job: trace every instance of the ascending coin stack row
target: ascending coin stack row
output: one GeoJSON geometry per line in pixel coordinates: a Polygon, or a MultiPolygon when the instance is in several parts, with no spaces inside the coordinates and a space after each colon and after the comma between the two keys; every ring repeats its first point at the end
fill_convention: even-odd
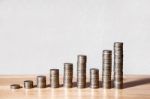
{"type": "Polygon", "coordinates": [[[103,56],[102,60],[103,58],[102,62],[103,60],[102,69],[102,87],[107,89],[111,88],[111,74],[112,60],[112,51],[110,50],[105,50],[104,49],[103,54],[102,58],[103,56]]]}
{"type": "Polygon", "coordinates": [[[123,43],[121,42],[118,42],[114,43],[114,87],[118,89],[122,89],[123,87],[123,43]]]}
{"type": "Polygon", "coordinates": [[[85,88],[86,86],[86,65],[87,57],[84,55],[78,55],[77,64],[77,87],[80,88],[85,88]]]}
{"type": "MultiPolygon", "coordinates": [[[[114,45],[114,82],[114,87],[118,89],[122,89],[123,87],[123,43],[121,42],[115,42],[114,45]]],[[[102,87],[106,89],[110,89],[112,86],[111,80],[112,62],[112,51],[110,50],[103,50],[102,59],[102,87]]],[[[85,55],[78,55],[77,58],[77,88],[86,88],[86,70],[87,56],[85,55]]],[[[64,63],[64,71],[63,82],[63,86],[66,88],[72,88],[73,86],[73,64],[71,63],[64,63]]],[[[90,87],[96,89],[94,88],[99,88],[99,69],[95,68],[91,68],[90,71],[90,87]]],[[[50,87],[53,88],[57,88],[60,86],[59,81],[59,69],[50,69],[50,80],[49,78],[50,83],[50,87]]],[[[36,80],[37,84],[37,88],[46,88],[46,76],[37,76],[36,80]]],[[[24,88],[29,89],[34,87],[33,82],[32,80],[25,80],[24,83],[24,88]]],[[[11,84],[11,89],[16,89],[20,88],[20,85],[18,84],[13,84],[12,86],[11,84]]]]}
{"type": "MultiPolygon", "coordinates": [[[[37,88],[46,88],[46,76],[37,76],[37,88]]],[[[34,87],[33,82],[32,80],[25,80],[24,83],[24,88],[29,89],[33,88],[34,87]]],[[[11,85],[12,89],[17,89],[20,88],[20,85],[14,84],[15,85],[11,85]],[[15,88],[13,88],[13,87],[14,87],[15,88]]]]}

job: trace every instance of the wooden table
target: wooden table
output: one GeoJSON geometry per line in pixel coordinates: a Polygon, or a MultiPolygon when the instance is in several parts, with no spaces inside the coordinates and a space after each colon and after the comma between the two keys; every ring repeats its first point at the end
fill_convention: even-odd
{"type": "Polygon", "coordinates": [[[120,90],[114,89],[114,88],[106,90],[100,87],[99,89],[91,89],[87,87],[88,88],[82,89],[77,89],[75,85],[73,88],[67,89],[66,89],[61,86],[60,88],[54,89],[48,87],[43,89],[34,88],[28,90],[23,88],[15,90],[11,90],[10,88],[10,84],[17,83],[23,85],[23,81],[27,79],[32,80],[34,80],[34,85],[35,83],[35,76],[31,75],[33,76],[28,75],[28,76],[6,76],[1,75],[0,78],[0,99],[150,99],[150,74],[149,76],[131,75],[133,76],[126,75],[128,76],[124,76],[124,89],[120,90]]]}

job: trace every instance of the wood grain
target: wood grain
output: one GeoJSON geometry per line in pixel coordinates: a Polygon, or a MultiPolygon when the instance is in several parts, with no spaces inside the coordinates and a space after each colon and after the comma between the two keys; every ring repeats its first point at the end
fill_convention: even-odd
{"type": "MultiPolygon", "coordinates": [[[[28,79],[30,80],[34,80],[34,84],[36,84],[35,81],[35,75],[30,76],[30,75],[9,76],[1,75],[0,78],[0,99],[150,99],[150,75],[145,76],[135,75],[128,75],[124,76],[124,89],[120,90],[114,89],[114,88],[106,90],[100,87],[99,89],[90,89],[87,85],[87,88],[83,89],[77,89],[75,85],[73,88],[68,89],[64,88],[61,86],[60,88],[54,89],[48,87],[43,89],[39,89],[35,87],[35,88],[27,90],[23,88],[15,90],[11,90],[10,88],[10,84],[17,83],[23,85],[23,81],[28,79]]],[[[61,81],[60,81],[61,83],[63,82],[61,81]]],[[[48,77],[47,80],[48,81],[48,77]]],[[[48,83],[50,82],[46,82],[48,83]]],[[[101,79],[100,80],[101,82],[101,79]]]]}

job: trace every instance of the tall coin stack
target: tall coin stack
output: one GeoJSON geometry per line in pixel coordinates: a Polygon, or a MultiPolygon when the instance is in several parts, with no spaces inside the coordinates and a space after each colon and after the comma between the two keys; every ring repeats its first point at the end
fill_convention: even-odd
{"type": "Polygon", "coordinates": [[[112,60],[112,51],[110,50],[103,50],[103,58],[102,62],[103,60],[102,73],[102,87],[106,89],[110,89],[111,87],[111,74],[112,60]]]}
{"type": "Polygon", "coordinates": [[[59,69],[50,69],[50,84],[52,88],[58,88],[59,86],[59,69]]]}
{"type": "Polygon", "coordinates": [[[78,55],[77,64],[77,88],[86,88],[86,65],[87,57],[84,55],[78,55]]]}
{"type": "Polygon", "coordinates": [[[94,88],[99,88],[99,70],[95,68],[91,68],[90,71],[90,88],[96,89],[94,88]]]}
{"type": "Polygon", "coordinates": [[[64,73],[63,82],[63,86],[67,88],[71,88],[73,85],[73,81],[72,83],[73,77],[73,64],[71,63],[64,63],[64,73]]]}
{"type": "Polygon", "coordinates": [[[123,87],[123,43],[121,42],[115,42],[114,45],[114,87],[118,89],[122,89],[123,87]]]}

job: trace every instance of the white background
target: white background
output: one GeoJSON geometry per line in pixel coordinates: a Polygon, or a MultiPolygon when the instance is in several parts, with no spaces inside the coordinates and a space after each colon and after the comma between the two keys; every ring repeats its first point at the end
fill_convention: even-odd
{"type": "Polygon", "coordinates": [[[0,0],[0,74],[43,74],[48,73],[50,68],[59,68],[62,74],[63,68],[63,62],[70,62],[74,63],[74,70],[76,70],[76,62],[78,54],[86,54],[88,57],[87,70],[92,67],[95,67],[101,69],[102,63],[101,59],[103,49],[113,49],[113,43],[116,41],[120,41],[124,42],[124,74],[150,74],[150,8],[150,0],[0,0]]]}

